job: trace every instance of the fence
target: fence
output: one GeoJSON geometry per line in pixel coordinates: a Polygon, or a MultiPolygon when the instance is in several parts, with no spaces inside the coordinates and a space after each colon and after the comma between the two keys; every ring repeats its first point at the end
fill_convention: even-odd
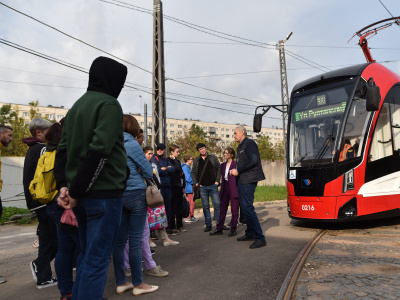
{"type": "MultiPolygon", "coordinates": [[[[3,188],[0,194],[4,206],[13,206],[21,208],[26,208],[26,202],[24,197],[23,184],[22,185],[23,171],[24,157],[2,157],[1,160],[2,161],[1,176],[3,180],[3,188]]],[[[262,161],[262,166],[266,179],[260,182],[259,185],[263,186],[270,185],[279,185],[283,186],[286,185],[285,173],[286,171],[284,161],[262,161]]]]}

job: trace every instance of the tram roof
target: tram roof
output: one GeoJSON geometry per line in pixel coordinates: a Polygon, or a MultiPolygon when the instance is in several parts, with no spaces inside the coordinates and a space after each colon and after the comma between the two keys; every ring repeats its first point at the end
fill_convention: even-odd
{"type": "Polygon", "coordinates": [[[363,63],[365,64],[360,64],[348,67],[335,70],[325,73],[318,75],[303,81],[295,85],[292,91],[293,92],[303,89],[304,89],[308,86],[312,85],[317,82],[329,81],[334,78],[353,76],[361,75],[362,71],[371,63],[363,63]]]}

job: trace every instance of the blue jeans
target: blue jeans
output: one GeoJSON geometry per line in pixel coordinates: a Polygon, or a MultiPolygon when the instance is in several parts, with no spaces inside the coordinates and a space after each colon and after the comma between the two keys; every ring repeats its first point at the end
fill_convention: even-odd
{"type": "Polygon", "coordinates": [[[121,221],[122,205],[122,198],[89,198],[85,197],[80,199],[80,204],[82,211],[76,214],[79,225],[78,229],[80,242],[81,246],[82,260],[77,272],[73,288],[72,299],[79,300],[84,300],[88,299],[95,300],[102,300],[104,289],[106,283],[108,266],[118,229],[121,221]]]}
{"type": "Polygon", "coordinates": [[[118,232],[113,253],[113,260],[116,280],[116,284],[119,285],[126,283],[126,280],[124,266],[124,249],[129,236],[129,261],[131,269],[132,279],[132,283],[135,287],[143,282],[142,265],[142,240],[147,213],[146,194],[145,196],[146,191],[144,190],[139,190],[125,191],[123,197],[123,206],[121,222],[118,232]]]}
{"type": "Polygon", "coordinates": [[[171,229],[171,214],[172,216],[171,207],[172,191],[170,186],[168,187],[162,187],[160,188],[160,192],[164,200],[165,209],[167,217],[167,221],[168,225],[166,229],[171,229]]]}
{"type": "Polygon", "coordinates": [[[200,189],[200,194],[203,208],[203,212],[205,219],[205,225],[211,227],[211,221],[210,207],[209,198],[210,196],[214,209],[214,217],[217,225],[219,221],[220,211],[220,201],[218,187],[216,184],[214,184],[210,186],[201,186],[200,189]]]}
{"type": "Polygon", "coordinates": [[[257,184],[258,183],[242,184],[239,179],[237,182],[238,191],[239,195],[240,206],[243,213],[246,219],[247,224],[247,228],[245,232],[246,235],[257,239],[266,240],[262,230],[257,216],[253,205],[254,199],[254,194],[257,184]]]}
{"type": "MultiPolygon", "coordinates": [[[[72,293],[73,283],[73,272],[75,252],[80,250],[79,238],[78,233],[78,228],[70,226],[64,224],[60,224],[60,220],[64,211],[65,210],[58,205],[56,200],[55,200],[46,205],[47,213],[57,226],[58,244],[58,250],[56,255],[54,264],[58,282],[58,288],[62,296],[63,295],[67,295],[72,293]]],[[[82,255],[79,255],[76,264],[76,268],[78,269],[82,255]]]]}

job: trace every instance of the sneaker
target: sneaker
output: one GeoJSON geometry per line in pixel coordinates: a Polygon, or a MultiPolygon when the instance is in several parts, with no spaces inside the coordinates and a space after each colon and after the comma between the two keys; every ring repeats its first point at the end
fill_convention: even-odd
{"type": "Polygon", "coordinates": [[[30,266],[33,278],[36,283],[37,281],[37,274],[38,272],[36,264],[33,260],[30,264],[30,266]]]}
{"type": "Polygon", "coordinates": [[[1,275],[0,276],[0,284],[5,282],[8,280],[6,278],[1,275]]]}
{"type": "Polygon", "coordinates": [[[61,295],[60,300],[71,300],[72,294],[68,294],[66,295],[61,295]]]}
{"type": "Polygon", "coordinates": [[[169,272],[162,270],[161,266],[159,265],[158,265],[153,268],[146,271],[148,272],[146,274],[150,276],[160,277],[164,277],[168,275],[169,273],[169,272]]]}
{"type": "Polygon", "coordinates": [[[149,243],[150,248],[156,248],[157,245],[153,242],[151,241],[150,245],[149,243]]]}
{"type": "Polygon", "coordinates": [[[126,269],[125,270],[125,275],[126,277],[131,276],[131,270],[132,269],[128,268],[126,269]]]}
{"type": "Polygon", "coordinates": [[[186,218],[184,221],[185,223],[189,223],[193,222],[192,219],[193,218],[188,217],[190,218],[186,218]]]}
{"type": "Polygon", "coordinates": [[[185,228],[181,227],[180,229],[179,227],[179,232],[187,232],[187,230],[185,228]]]}
{"type": "Polygon", "coordinates": [[[50,280],[42,282],[43,283],[38,283],[37,285],[37,289],[41,289],[49,287],[56,285],[57,285],[57,279],[56,277],[52,277],[50,280]]]}
{"type": "Polygon", "coordinates": [[[210,226],[206,226],[204,230],[204,232],[208,232],[212,230],[212,227],[210,226]]]}
{"type": "Polygon", "coordinates": [[[178,245],[179,243],[179,242],[171,240],[171,242],[166,242],[164,241],[163,245],[165,246],[169,246],[178,245]]]}
{"type": "Polygon", "coordinates": [[[197,222],[199,220],[193,216],[191,218],[192,223],[193,222],[197,222]]]}

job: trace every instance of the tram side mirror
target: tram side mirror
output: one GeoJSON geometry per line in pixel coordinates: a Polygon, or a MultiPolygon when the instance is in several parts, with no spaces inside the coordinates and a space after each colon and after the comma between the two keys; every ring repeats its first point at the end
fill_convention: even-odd
{"type": "Polygon", "coordinates": [[[261,131],[262,125],[262,119],[263,115],[261,114],[257,114],[254,116],[253,125],[253,131],[257,133],[261,131]]]}
{"type": "Polygon", "coordinates": [[[372,77],[370,77],[370,78],[366,83],[366,110],[369,111],[378,111],[381,98],[380,95],[380,89],[375,83],[372,77]]]}

